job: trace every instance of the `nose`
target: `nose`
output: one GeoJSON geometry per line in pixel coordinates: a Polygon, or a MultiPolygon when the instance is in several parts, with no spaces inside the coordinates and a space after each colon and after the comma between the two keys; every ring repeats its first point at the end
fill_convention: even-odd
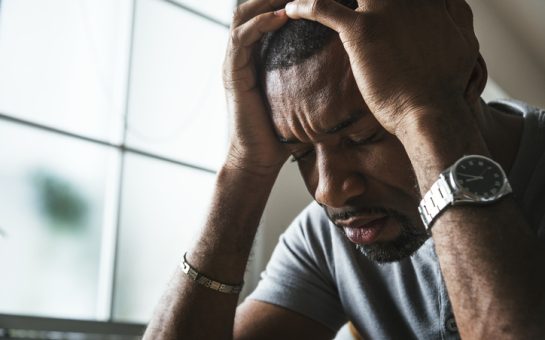
{"type": "Polygon", "coordinates": [[[339,153],[323,151],[317,151],[317,163],[315,177],[317,181],[314,193],[314,197],[317,202],[328,207],[337,208],[343,207],[352,198],[364,194],[366,184],[364,176],[355,159],[339,153]]]}

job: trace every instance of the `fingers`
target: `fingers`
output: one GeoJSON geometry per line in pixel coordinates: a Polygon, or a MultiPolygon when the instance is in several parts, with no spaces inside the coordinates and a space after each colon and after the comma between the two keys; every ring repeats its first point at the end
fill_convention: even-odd
{"type": "Polygon", "coordinates": [[[249,0],[236,8],[233,15],[232,27],[236,27],[248,21],[254,17],[260,14],[268,12],[272,12],[283,7],[290,0],[249,0]]]}
{"type": "Polygon", "coordinates": [[[238,6],[234,14],[229,45],[225,62],[225,69],[230,73],[239,69],[247,65],[250,61],[252,53],[250,46],[259,41],[264,34],[275,30],[279,28],[287,22],[288,18],[283,10],[275,12],[274,11],[285,4],[289,0],[250,0],[239,6],[238,6]]]}
{"type": "Polygon", "coordinates": [[[304,19],[316,21],[340,33],[341,32],[349,28],[354,22],[357,13],[353,10],[332,0],[296,0],[287,4],[285,8],[287,16],[293,19],[304,19]]]}
{"type": "Polygon", "coordinates": [[[243,47],[247,47],[257,42],[265,33],[277,30],[287,22],[288,18],[282,10],[277,12],[268,12],[254,17],[247,22],[233,29],[231,34],[233,42],[238,46],[243,47]]]}
{"type": "Polygon", "coordinates": [[[239,70],[249,65],[251,61],[253,45],[259,41],[265,33],[274,31],[278,29],[288,21],[288,16],[282,11],[277,12],[269,12],[258,15],[241,25],[232,29],[231,34],[230,44],[226,61],[227,71],[231,73],[239,70]]]}

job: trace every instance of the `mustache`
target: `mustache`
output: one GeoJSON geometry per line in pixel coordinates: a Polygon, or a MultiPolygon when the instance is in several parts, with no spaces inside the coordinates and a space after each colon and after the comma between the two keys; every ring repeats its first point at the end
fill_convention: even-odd
{"type": "Polygon", "coordinates": [[[325,207],[324,207],[329,218],[335,223],[340,220],[344,220],[348,219],[352,217],[356,217],[364,215],[385,215],[391,217],[406,219],[404,215],[392,209],[381,207],[350,208],[339,211],[331,211],[325,207]]]}

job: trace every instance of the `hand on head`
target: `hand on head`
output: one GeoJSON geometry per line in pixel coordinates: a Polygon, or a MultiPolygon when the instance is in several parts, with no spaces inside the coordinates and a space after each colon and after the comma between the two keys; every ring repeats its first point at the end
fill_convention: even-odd
{"type": "Polygon", "coordinates": [[[258,82],[254,56],[255,49],[264,34],[278,29],[288,21],[288,16],[274,14],[275,10],[285,5],[287,1],[283,0],[251,0],[236,8],[230,33],[230,38],[224,64],[223,77],[229,109],[232,116],[231,137],[229,150],[226,162],[226,166],[243,170],[255,174],[261,175],[276,174],[287,158],[287,152],[278,141],[271,124],[258,82]]]}
{"type": "Polygon", "coordinates": [[[287,16],[293,19],[304,19],[316,21],[338,32],[344,47],[349,56],[352,70],[361,93],[366,103],[382,125],[390,132],[395,134],[398,127],[405,120],[413,120],[413,113],[423,112],[426,107],[439,108],[453,101],[466,99],[477,100],[486,80],[486,70],[479,53],[479,46],[473,30],[472,13],[465,0],[384,0],[380,1],[358,0],[358,8],[354,11],[332,0],[296,0],[287,4],[285,8],[287,16]],[[476,67],[481,69],[480,77],[473,77],[476,67]]]}
{"type": "Polygon", "coordinates": [[[353,74],[364,101],[383,127],[394,135],[399,127],[418,118],[424,112],[441,112],[440,108],[453,102],[477,100],[486,82],[486,67],[480,56],[478,42],[474,34],[471,9],[464,0],[384,0],[378,1],[358,0],[358,8],[353,10],[332,0],[250,0],[237,8],[233,20],[230,40],[224,66],[224,82],[233,123],[231,143],[227,164],[236,167],[250,167],[253,172],[276,173],[287,157],[287,152],[278,141],[259,84],[254,56],[263,34],[280,29],[290,18],[316,21],[336,31],[348,55],[353,74]],[[425,110],[429,108],[440,110],[425,110]]]}

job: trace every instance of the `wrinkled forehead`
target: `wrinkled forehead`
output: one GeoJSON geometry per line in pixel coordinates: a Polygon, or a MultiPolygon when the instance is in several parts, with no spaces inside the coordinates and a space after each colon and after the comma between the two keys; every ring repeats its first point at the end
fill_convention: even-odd
{"type": "Polygon", "coordinates": [[[334,39],[326,47],[300,64],[266,72],[262,78],[262,85],[273,116],[273,120],[287,116],[296,112],[310,114],[326,111],[330,111],[343,106],[346,101],[360,96],[351,71],[348,57],[342,45],[338,39],[334,39]]]}

